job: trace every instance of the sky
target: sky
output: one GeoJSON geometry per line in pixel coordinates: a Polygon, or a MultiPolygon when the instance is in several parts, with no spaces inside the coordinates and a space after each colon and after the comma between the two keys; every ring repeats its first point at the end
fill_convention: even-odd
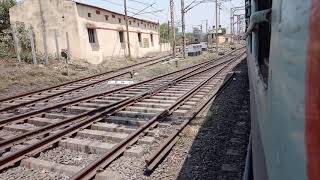
{"type": "MultiPolygon", "coordinates": [[[[151,14],[146,14],[136,15],[136,17],[154,21],[162,23],[167,23],[170,17],[169,8],[169,0],[127,0],[127,4],[129,13],[128,15],[132,15],[146,8],[145,12],[153,12],[151,14]],[[152,7],[148,8],[148,4],[153,4],[152,7]],[[154,12],[152,11],[164,10],[160,12],[154,12]]],[[[189,11],[186,15],[186,31],[191,32],[193,28],[202,24],[205,31],[205,20],[208,20],[209,27],[212,27],[215,22],[215,3],[207,0],[207,3],[203,3],[195,7],[189,11]]],[[[235,7],[244,6],[244,0],[219,0],[222,1],[227,1],[222,3],[221,16],[220,24],[224,27],[227,28],[227,32],[229,32],[230,26],[230,11],[231,7],[235,7]]],[[[124,12],[123,5],[123,0],[77,0],[94,5],[100,6],[110,10],[122,13],[124,12]]],[[[175,4],[175,18],[178,25],[181,24],[181,6],[181,0],[174,0],[175,4]]],[[[193,0],[185,0],[185,6],[189,5],[193,0]]]]}

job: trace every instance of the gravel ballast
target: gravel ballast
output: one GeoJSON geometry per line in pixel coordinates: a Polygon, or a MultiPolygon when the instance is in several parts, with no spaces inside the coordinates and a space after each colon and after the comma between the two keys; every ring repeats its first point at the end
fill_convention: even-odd
{"type": "Polygon", "coordinates": [[[248,76],[247,70],[246,61],[242,61],[235,69],[236,73],[232,81],[214,101],[209,110],[208,115],[198,132],[181,170],[176,179],[202,179],[231,180],[242,179],[242,175],[244,170],[248,140],[250,131],[250,112],[249,108],[250,100],[248,76]]]}

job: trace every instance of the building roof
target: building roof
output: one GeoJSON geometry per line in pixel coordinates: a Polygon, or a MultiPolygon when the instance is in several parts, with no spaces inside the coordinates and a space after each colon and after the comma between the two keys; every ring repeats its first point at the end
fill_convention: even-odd
{"type": "MultiPolygon", "coordinates": [[[[97,4],[90,3],[83,0],[71,0],[74,2],[78,4],[79,4],[95,8],[99,8],[98,9],[106,11],[117,15],[124,16],[125,16],[124,14],[110,10],[105,8],[106,7],[95,5],[97,4]]],[[[128,16],[129,19],[133,19],[143,21],[149,23],[156,24],[160,24],[157,22],[152,21],[139,18],[135,18],[135,17],[128,16]]]]}

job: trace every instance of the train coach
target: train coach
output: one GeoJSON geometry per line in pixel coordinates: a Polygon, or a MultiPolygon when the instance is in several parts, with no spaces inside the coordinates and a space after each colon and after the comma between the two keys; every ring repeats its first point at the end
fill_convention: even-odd
{"type": "Polygon", "coordinates": [[[251,135],[244,179],[267,180],[320,180],[320,76],[320,0],[246,0],[246,13],[247,31],[246,36],[250,85],[251,103],[251,135]]]}

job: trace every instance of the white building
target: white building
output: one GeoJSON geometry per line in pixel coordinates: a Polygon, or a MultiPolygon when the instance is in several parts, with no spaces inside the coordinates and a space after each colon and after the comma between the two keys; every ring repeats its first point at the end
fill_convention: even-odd
{"type": "MultiPolygon", "coordinates": [[[[18,22],[23,22],[27,26],[31,25],[34,30],[36,40],[37,52],[44,52],[44,46],[43,39],[45,31],[47,42],[48,52],[53,55],[59,52],[63,49],[67,49],[69,41],[70,52],[73,58],[77,58],[86,59],[90,62],[96,64],[100,63],[105,59],[109,59],[112,57],[123,57],[128,55],[127,40],[126,36],[125,19],[124,15],[103,8],[90,5],[74,0],[24,0],[23,2],[10,9],[10,19],[11,23],[18,22]]],[[[141,57],[151,52],[160,52],[159,37],[159,24],[155,22],[129,17],[129,32],[131,52],[133,57],[141,57]]]]}

